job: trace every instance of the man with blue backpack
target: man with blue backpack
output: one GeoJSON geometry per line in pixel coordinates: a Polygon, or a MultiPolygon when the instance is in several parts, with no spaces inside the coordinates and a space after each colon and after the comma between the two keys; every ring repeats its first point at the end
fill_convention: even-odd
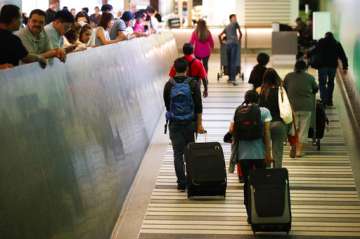
{"type": "Polygon", "coordinates": [[[174,63],[174,67],[176,72],[175,76],[168,81],[165,86],[163,95],[166,108],[166,119],[169,123],[169,131],[174,153],[174,165],[177,178],[178,190],[185,191],[186,187],[186,181],[184,159],[184,152],[188,143],[195,141],[194,132],[202,134],[206,132],[202,125],[202,103],[200,86],[195,79],[186,76],[188,68],[188,62],[183,58],[177,58],[174,63]]]}

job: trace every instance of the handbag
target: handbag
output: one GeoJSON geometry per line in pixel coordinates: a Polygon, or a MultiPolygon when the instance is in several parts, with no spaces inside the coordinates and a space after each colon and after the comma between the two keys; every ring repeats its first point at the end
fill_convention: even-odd
{"type": "Polygon", "coordinates": [[[297,130],[295,116],[293,113],[293,121],[291,125],[291,127],[288,134],[288,141],[291,147],[290,148],[290,155],[289,153],[290,158],[295,158],[296,156],[296,146],[299,142],[298,132],[297,130]]]}
{"type": "Polygon", "coordinates": [[[292,118],[294,118],[289,131],[288,137],[288,141],[291,146],[296,146],[294,145],[298,144],[299,139],[298,137],[298,133],[295,121],[295,117],[292,118]]]}
{"type": "Polygon", "coordinates": [[[280,112],[280,116],[284,123],[286,124],[290,124],[293,120],[293,112],[286,92],[282,86],[279,86],[278,97],[278,103],[280,112]]]}
{"type": "Polygon", "coordinates": [[[223,141],[226,143],[232,143],[233,139],[232,141],[232,134],[229,132],[227,132],[224,136],[223,141]]]}

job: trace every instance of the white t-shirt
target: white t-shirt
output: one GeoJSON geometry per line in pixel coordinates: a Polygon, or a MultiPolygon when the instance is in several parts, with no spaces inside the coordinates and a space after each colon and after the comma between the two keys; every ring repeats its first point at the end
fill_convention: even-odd
{"type": "Polygon", "coordinates": [[[160,25],[156,17],[152,16],[151,17],[150,22],[152,29],[156,32],[154,33],[159,33],[160,31],[160,25]]]}
{"type": "MultiPolygon", "coordinates": [[[[110,37],[109,32],[104,29],[104,28],[100,26],[100,27],[97,28],[96,32],[98,31],[102,31],[104,35],[105,39],[109,41],[110,39],[110,37]]],[[[95,40],[95,44],[96,46],[100,46],[103,45],[99,38],[96,36],[95,40]]]]}
{"type": "Polygon", "coordinates": [[[134,31],[132,27],[130,26],[128,26],[128,28],[127,26],[124,32],[124,33],[126,36],[128,40],[133,38],[136,36],[132,33],[134,33],[134,31]]]}

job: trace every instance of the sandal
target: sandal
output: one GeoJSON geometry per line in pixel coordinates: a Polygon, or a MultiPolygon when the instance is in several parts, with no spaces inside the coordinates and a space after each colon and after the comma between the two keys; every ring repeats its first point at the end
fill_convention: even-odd
{"type": "Polygon", "coordinates": [[[291,146],[289,155],[291,159],[292,158],[295,158],[296,156],[296,146],[291,146]]]}

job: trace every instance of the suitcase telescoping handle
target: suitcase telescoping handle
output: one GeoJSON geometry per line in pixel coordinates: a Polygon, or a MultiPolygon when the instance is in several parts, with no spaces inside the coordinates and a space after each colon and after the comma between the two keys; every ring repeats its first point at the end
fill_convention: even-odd
{"type": "MultiPolygon", "coordinates": [[[[203,134],[204,136],[205,144],[207,141],[207,131],[205,130],[203,134]]],[[[197,140],[199,134],[196,132],[195,133],[195,139],[197,140]]]]}

